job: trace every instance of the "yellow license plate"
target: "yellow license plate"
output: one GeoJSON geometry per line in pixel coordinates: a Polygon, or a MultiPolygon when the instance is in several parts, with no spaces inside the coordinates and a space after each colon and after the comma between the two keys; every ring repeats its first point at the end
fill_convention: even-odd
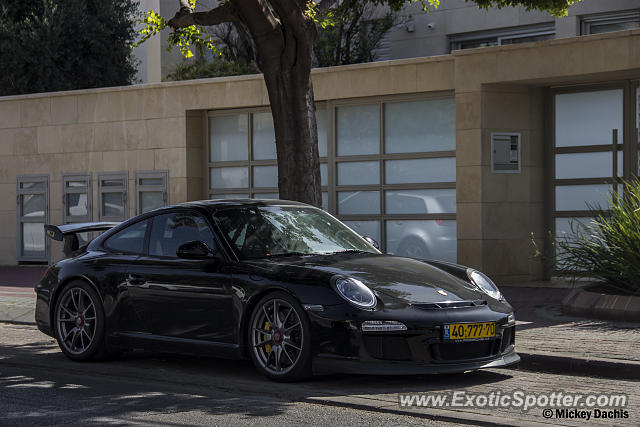
{"type": "Polygon", "coordinates": [[[449,324],[445,324],[443,330],[443,340],[456,340],[475,339],[496,337],[496,327],[495,322],[485,322],[483,323],[471,323],[449,324]]]}

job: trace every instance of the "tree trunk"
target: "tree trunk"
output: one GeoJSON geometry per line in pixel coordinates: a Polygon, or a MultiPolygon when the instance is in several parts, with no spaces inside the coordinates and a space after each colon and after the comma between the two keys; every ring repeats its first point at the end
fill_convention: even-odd
{"type": "Polygon", "coordinates": [[[307,72],[302,79],[293,76],[299,75],[295,71],[286,69],[276,73],[265,73],[265,80],[269,95],[275,130],[278,170],[279,199],[294,200],[320,207],[322,202],[320,169],[317,139],[317,129],[313,91],[310,76],[307,72]]]}
{"type": "MultiPolygon", "coordinates": [[[[295,37],[290,33],[284,35],[285,45],[280,51],[279,55],[267,54],[261,55],[264,78],[267,88],[274,122],[278,169],[279,199],[294,200],[310,204],[318,207],[322,206],[320,168],[317,138],[317,129],[313,91],[311,79],[311,53],[315,36],[315,29],[311,23],[309,31],[296,31],[295,37]]],[[[257,41],[258,51],[266,45],[257,41]]]]}
{"type": "Polygon", "coordinates": [[[187,0],[180,0],[181,10],[168,22],[171,28],[182,28],[192,25],[215,25],[225,22],[242,22],[251,34],[267,88],[274,122],[278,169],[279,198],[299,201],[320,207],[322,199],[314,99],[311,78],[312,51],[316,33],[315,23],[308,13],[308,3],[303,0],[294,1],[286,0],[238,0],[222,3],[208,12],[193,12],[191,3],[187,0]]]}

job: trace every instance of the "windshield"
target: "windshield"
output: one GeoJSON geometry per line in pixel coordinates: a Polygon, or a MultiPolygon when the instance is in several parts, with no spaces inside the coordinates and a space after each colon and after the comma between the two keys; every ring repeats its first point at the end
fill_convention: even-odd
{"type": "Polygon", "coordinates": [[[223,232],[243,258],[261,258],[273,256],[318,254],[327,254],[339,252],[359,252],[380,253],[360,236],[332,216],[317,208],[292,206],[264,206],[262,207],[230,208],[216,213],[216,217],[223,232]]]}

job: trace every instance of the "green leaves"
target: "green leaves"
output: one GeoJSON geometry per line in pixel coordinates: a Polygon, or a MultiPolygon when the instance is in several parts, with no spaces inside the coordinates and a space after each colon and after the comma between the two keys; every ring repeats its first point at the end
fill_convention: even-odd
{"type": "Polygon", "coordinates": [[[544,10],[549,12],[553,16],[558,17],[562,17],[567,15],[570,6],[583,0],[464,0],[468,2],[473,1],[481,8],[487,9],[491,7],[503,8],[507,7],[524,6],[527,11],[534,10],[544,10]]]}
{"type": "Polygon", "coordinates": [[[190,49],[192,45],[197,49],[202,56],[205,49],[215,52],[220,56],[220,52],[214,43],[212,37],[208,33],[204,32],[200,26],[192,25],[193,26],[186,27],[171,33],[168,38],[169,44],[168,50],[170,50],[172,46],[177,46],[184,58],[190,58],[194,56],[190,49]]]}
{"type": "MultiPolygon", "coordinates": [[[[191,47],[195,47],[202,55],[205,49],[221,54],[216,46],[212,38],[208,33],[204,32],[201,26],[192,25],[172,32],[168,37],[169,44],[167,50],[171,50],[174,46],[178,47],[183,57],[190,58],[194,56],[191,47]]],[[[140,38],[133,46],[137,47],[169,26],[169,22],[157,13],[152,10],[141,15],[137,22],[145,26],[139,32],[140,38]]],[[[189,0],[193,7],[195,7],[195,0],[189,0]]]]}
{"type": "Polygon", "coordinates": [[[149,11],[140,15],[140,17],[135,23],[146,25],[138,32],[141,35],[140,39],[132,47],[137,47],[149,39],[157,34],[161,31],[168,26],[168,22],[160,15],[153,11],[149,11]]]}

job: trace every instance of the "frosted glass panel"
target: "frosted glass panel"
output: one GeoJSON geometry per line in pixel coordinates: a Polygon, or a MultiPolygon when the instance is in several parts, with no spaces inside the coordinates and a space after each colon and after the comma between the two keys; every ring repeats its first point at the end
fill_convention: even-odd
{"type": "Polygon", "coordinates": [[[385,191],[386,203],[386,211],[390,214],[417,214],[456,213],[456,189],[428,189],[426,190],[411,190],[385,191]]]}
{"type": "Polygon", "coordinates": [[[272,187],[278,187],[278,173],[277,166],[253,166],[253,186],[257,188],[272,187]]]}
{"type": "Polygon", "coordinates": [[[150,186],[154,185],[163,186],[164,184],[164,179],[162,178],[139,178],[138,181],[139,185],[143,186],[150,186]]]}
{"type": "Polygon", "coordinates": [[[444,158],[419,159],[403,160],[388,160],[385,164],[386,184],[415,183],[452,182],[456,181],[456,159],[452,157],[444,158]]]}
{"type": "Polygon", "coordinates": [[[153,191],[144,191],[140,193],[140,213],[144,213],[160,207],[164,206],[164,196],[163,192],[153,191]]]}
{"type": "Polygon", "coordinates": [[[210,162],[231,161],[248,160],[248,119],[246,114],[239,115],[212,117],[209,119],[210,131],[210,162]]]}
{"type": "Polygon", "coordinates": [[[337,107],[337,136],[338,156],[370,154],[379,154],[379,110],[378,105],[368,105],[366,106],[359,106],[337,107]]]}
{"type": "Polygon", "coordinates": [[[45,214],[45,209],[46,205],[45,200],[45,196],[41,194],[35,195],[21,195],[21,212],[22,216],[27,217],[43,217],[45,214]]]}
{"type": "Polygon", "coordinates": [[[215,194],[210,197],[213,199],[246,199],[248,198],[248,194],[244,193],[234,193],[230,194],[215,194]]]}
{"type": "Polygon", "coordinates": [[[379,162],[375,161],[369,161],[365,162],[346,162],[338,164],[338,185],[356,185],[379,184],[380,180],[379,166],[379,162]]]}
{"type": "Polygon", "coordinates": [[[623,140],[622,130],[623,126],[623,92],[622,89],[598,91],[563,94],[557,94],[555,98],[556,147],[592,145],[612,144],[612,129],[618,129],[618,140],[621,144],[623,140]]]}
{"type": "Polygon", "coordinates": [[[456,220],[405,220],[399,221],[391,220],[386,222],[387,244],[387,253],[413,258],[443,260],[457,262],[456,220]]]}
{"type": "Polygon", "coordinates": [[[367,236],[372,238],[380,244],[380,221],[343,221],[346,225],[352,229],[357,233],[362,236],[367,236]]]}
{"type": "MultiPolygon", "coordinates": [[[[588,178],[611,177],[613,172],[612,152],[596,152],[592,153],[583,153],[561,154],[556,155],[556,179],[588,178]]],[[[617,176],[623,176],[623,155],[622,151],[618,151],[617,168],[617,176]]]]}
{"type": "Polygon", "coordinates": [[[577,218],[555,218],[555,234],[558,238],[569,237],[572,233],[571,225],[573,224],[573,230],[578,231],[585,232],[586,230],[585,226],[591,225],[592,217],[585,217],[577,218]]]}
{"type": "Polygon", "coordinates": [[[414,102],[393,103],[385,105],[385,153],[393,153],[424,152],[455,150],[455,103],[454,98],[443,99],[414,102]]]}
{"type": "Polygon", "coordinates": [[[45,255],[45,242],[44,223],[21,223],[21,229],[22,255],[29,256],[41,256],[45,255]]]}
{"type": "Polygon", "coordinates": [[[319,157],[327,157],[327,113],[325,109],[317,109],[316,112],[317,132],[318,136],[318,141],[319,157]]]}
{"type": "Polygon", "coordinates": [[[227,167],[225,168],[211,168],[210,173],[211,188],[244,188],[248,187],[248,167],[227,167]]]}
{"type": "Polygon", "coordinates": [[[320,164],[321,181],[321,185],[323,186],[327,186],[328,184],[328,165],[325,163],[320,164]]]}
{"type": "Polygon", "coordinates": [[[593,205],[598,204],[605,208],[608,204],[609,193],[613,186],[606,184],[599,184],[597,185],[580,185],[556,186],[556,211],[571,210],[577,211],[588,209],[587,202],[593,205]]]}
{"type": "Polygon", "coordinates": [[[67,188],[86,188],[87,186],[88,185],[86,180],[81,180],[77,181],[66,181],[65,183],[67,188]]]}
{"type": "Polygon", "coordinates": [[[253,131],[253,159],[257,160],[272,159],[276,159],[276,152],[274,128],[272,116],[270,112],[263,113],[257,113],[252,115],[253,131]]]}
{"type": "Polygon", "coordinates": [[[269,199],[271,200],[280,198],[279,197],[279,193],[275,192],[277,193],[255,193],[253,197],[255,199],[269,199]]]}
{"type": "Polygon", "coordinates": [[[338,192],[337,196],[338,204],[338,214],[342,215],[349,214],[380,214],[380,191],[357,191],[355,192],[338,192]]]}
{"type": "Polygon", "coordinates": [[[88,216],[87,193],[69,193],[65,195],[66,199],[66,212],[67,216],[88,216]]]}
{"type": "Polygon", "coordinates": [[[20,184],[20,188],[23,189],[30,189],[37,190],[35,189],[44,190],[45,187],[44,182],[21,182],[20,184]]]}
{"type": "Polygon", "coordinates": [[[322,209],[326,211],[328,211],[328,193],[326,192],[322,192],[321,196],[322,198],[322,209]]]}
{"type": "Polygon", "coordinates": [[[123,193],[102,193],[102,216],[113,217],[124,217],[124,212],[123,193]]]}
{"type": "Polygon", "coordinates": [[[101,186],[104,187],[120,187],[125,185],[124,179],[104,179],[102,180],[101,181],[101,186]]]}

